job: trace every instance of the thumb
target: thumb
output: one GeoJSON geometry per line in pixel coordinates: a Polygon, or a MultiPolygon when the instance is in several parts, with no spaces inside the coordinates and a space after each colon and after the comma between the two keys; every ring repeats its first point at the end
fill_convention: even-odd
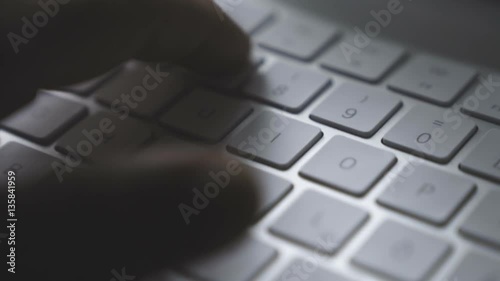
{"type": "Polygon", "coordinates": [[[19,191],[19,221],[23,222],[18,232],[23,243],[19,247],[19,267],[23,269],[21,273],[30,273],[27,277],[53,281],[64,280],[108,280],[112,269],[128,268],[126,272],[138,277],[176,264],[221,246],[225,241],[241,232],[253,217],[256,204],[256,196],[251,179],[242,166],[234,160],[224,159],[219,155],[209,152],[195,153],[192,148],[178,147],[169,150],[153,148],[142,152],[116,158],[99,167],[83,168],[73,173],[73,177],[62,183],[44,184],[19,191]]]}

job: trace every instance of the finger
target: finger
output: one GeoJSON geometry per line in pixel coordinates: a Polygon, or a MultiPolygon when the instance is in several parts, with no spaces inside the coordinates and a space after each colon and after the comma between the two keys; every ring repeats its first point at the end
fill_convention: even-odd
{"type": "Polygon", "coordinates": [[[233,72],[246,64],[249,50],[248,39],[238,27],[227,17],[221,20],[213,2],[209,0],[156,0],[134,1],[96,0],[75,0],[63,5],[54,0],[50,2],[58,6],[59,11],[53,17],[49,17],[45,26],[39,27],[32,23],[34,38],[26,38],[21,31],[23,25],[28,25],[21,20],[24,16],[28,22],[33,22],[31,16],[42,10],[37,1],[10,1],[8,9],[2,9],[0,13],[6,22],[1,25],[3,33],[8,34],[14,33],[27,40],[11,42],[8,36],[2,38],[3,43],[2,50],[9,50],[6,61],[8,65],[6,73],[19,83],[28,79],[34,79],[31,83],[40,84],[47,87],[80,81],[97,75],[121,62],[135,57],[155,61],[165,61],[182,64],[194,70],[209,74],[223,74],[233,72]]]}
{"type": "Polygon", "coordinates": [[[251,181],[241,166],[236,167],[234,163],[211,153],[195,154],[184,149],[166,151],[162,149],[141,153],[132,158],[113,159],[113,165],[87,171],[74,171],[75,178],[61,184],[39,187],[20,195],[19,219],[23,221],[23,228],[19,230],[23,242],[19,256],[19,267],[26,265],[30,273],[53,281],[68,280],[68,276],[76,276],[70,280],[109,280],[111,270],[126,267],[129,274],[140,276],[193,257],[198,253],[208,252],[242,231],[254,215],[256,194],[251,181]],[[179,207],[181,203],[197,212],[191,213],[181,213],[179,207]],[[214,184],[219,181],[219,191],[215,193],[214,184]],[[213,193],[204,190],[208,183],[213,193]],[[218,180],[214,180],[213,174],[218,174],[218,180]],[[48,265],[57,264],[57,269],[48,265]],[[202,193],[194,192],[194,187],[202,193]]]}

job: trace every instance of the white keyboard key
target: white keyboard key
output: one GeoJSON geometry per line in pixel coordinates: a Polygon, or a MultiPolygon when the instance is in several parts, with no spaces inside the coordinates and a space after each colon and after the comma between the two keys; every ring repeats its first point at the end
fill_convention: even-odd
{"type": "Polygon", "coordinates": [[[445,110],[440,108],[424,105],[419,105],[415,107],[394,126],[383,138],[383,143],[387,145],[424,158],[440,163],[448,163],[471,137],[476,133],[477,127],[474,122],[468,119],[460,119],[458,122],[454,120],[447,120],[445,110]]]}
{"type": "Polygon", "coordinates": [[[318,261],[313,257],[305,260],[299,259],[294,260],[280,275],[275,281],[300,281],[304,280],[311,281],[353,281],[353,280],[332,272],[323,269],[318,267],[318,261]]]}
{"type": "Polygon", "coordinates": [[[131,113],[141,117],[152,117],[169,104],[184,90],[186,82],[184,77],[179,71],[155,64],[146,64],[135,62],[130,62],[125,65],[120,73],[106,83],[95,91],[95,98],[100,102],[108,106],[115,111],[121,111],[127,108],[131,113]]]}
{"type": "Polygon", "coordinates": [[[60,135],[71,126],[83,118],[87,113],[86,107],[75,102],[67,100],[47,94],[39,94],[36,99],[24,107],[14,113],[2,121],[0,126],[14,133],[38,143],[47,145],[51,143],[60,135]]]}
{"type": "Polygon", "coordinates": [[[500,248],[500,191],[492,191],[483,198],[479,205],[460,228],[460,231],[467,236],[471,237],[484,243],[490,244],[500,248]]]}
{"type": "Polygon", "coordinates": [[[360,196],[366,193],[396,162],[396,158],[392,153],[370,146],[342,136],[334,136],[300,171],[300,175],[307,178],[351,194],[353,195],[360,196]]]}
{"type": "Polygon", "coordinates": [[[446,242],[419,232],[395,222],[387,221],[381,225],[371,237],[357,253],[352,261],[360,266],[399,281],[418,281],[429,280],[428,276],[432,270],[438,266],[444,259],[452,248],[446,242]]]}
{"type": "Polygon", "coordinates": [[[257,38],[260,43],[259,45],[265,48],[282,53],[301,60],[311,60],[331,41],[338,35],[338,30],[332,24],[314,19],[305,19],[304,18],[282,19],[275,22],[268,28],[261,33],[257,38]]]}
{"type": "Polygon", "coordinates": [[[12,170],[15,174],[17,186],[21,188],[27,188],[34,185],[44,183],[57,183],[58,181],[52,167],[53,163],[57,162],[61,164],[59,160],[48,155],[38,151],[17,143],[10,142],[0,147],[0,179],[5,188],[7,184],[8,172],[12,170]]]}
{"type": "Polygon", "coordinates": [[[319,94],[332,83],[328,77],[320,73],[286,64],[277,62],[271,68],[264,72],[258,73],[244,86],[244,92],[249,96],[258,100],[269,104],[284,110],[297,113],[301,111],[319,94]]]}
{"type": "Polygon", "coordinates": [[[325,253],[332,254],[342,247],[367,220],[369,216],[367,212],[330,197],[321,194],[316,192],[308,191],[301,196],[278,220],[271,228],[270,231],[277,235],[281,236],[306,246],[325,253]]]}
{"type": "Polygon", "coordinates": [[[83,160],[91,162],[99,162],[107,160],[114,155],[127,151],[136,149],[151,138],[152,132],[147,128],[145,124],[131,117],[122,120],[116,115],[105,112],[100,112],[82,121],[60,138],[56,145],[55,149],[60,152],[69,156],[76,162],[83,160]]]}
{"type": "Polygon", "coordinates": [[[426,166],[422,165],[413,165],[407,169],[413,169],[412,173],[408,176],[397,178],[376,201],[383,205],[396,210],[416,217],[437,225],[445,224],[457,211],[472,194],[475,190],[475,184],[465,178],[426,166]]]}
{"type": "Polygon", "coordinates": [[[468,97],[463,101],[462,111],[467,114],[480,119],[500,125],[500,73],[496,74],[485,75],[478,80],[481,81],[470,89],[468,97]]]}
{"type": "Polygon", "coordinates": [[[413,96],[417,98],[443,106],[449,106],[455,101],[476,76],[476,71],[473,69],[455,62],[432,56],[419,55],[413,58],[390,79],[389,84],[389,88],[402,93],[413,96]]]}
{"type": "Polygon", "coordinates": [[[273,260],[276,255],[276,251],[272,248],[258,241],[249,238],[246,238],[235,241],[212,253],[206,254],[189,262],[182,267],[191,275],[201,280],[214,281],[250,281],[267,265],[273,260]]]}
{"type": "Polygon", "coordinates": [[[403,48],[383,41],[377,40],[371,41],[369,45],[363,48],[357,48],[352,41],[352,36],[337,44],[324,55],[321,60],[321,65],[325,68],[369,82],[375,83],[381,80],[389,71],[403,56],[405,52],[403,48]]]}
{"type": "Polygon", "coordinates": [[[500,281],[500,257],[495,258],[491,258],[483,254],[475,253],[469,253],[463,260],[454,273],[450,276],[448,280],[451,281],[500,281]]]}
{"type": "Polygon", "coordinates": [[[249,105],[245,104],[238,100],[217,94],[211,91],[201,89],[197,89],[181,99],[178,103],[174,104],[166,113],[162,115],[160,122],[164,125],[195,138],[212,143],[216,143],[222,139],[251,113],[253,109],[249,105]]]}
{"type": "MultiPolygon", "coordinates": [[[[246,33],[251,34],[272,18],[272,12],[270,9],[254,4],[249,1],[245,1],[237,0],[239,1],[229,0],[216,0],[216,3],[219,4],[220,8],[226,12],[246,33]]],[[[224,15],[219,15],[222,17],[224,15]]]]}
{"type": "Polygon", "coordinates": [[[401,101],[378,89],[356,84],[344,84],[337,89],[311,113],[310,118],[316,121],[362,137],[368,138],[374,135],[380,128],[402,105],[401,101]]]}
{"type": "Polygon", "coordinates": [[[500,130],[495,129],[488,132],[486,136],[482,140],[466,158],[460,165],[460,168],[465,171],[494,181],[500,182],[500,130]]]}
{"type": "Polygon", "coordinates": [[[283,116],[269,111],[265,111],[244,128],[235,134],[230,141],[227,147],[228,150],[240,156],[248,158],[269,165],[278,169],[288,169],[307,151],[322,137],[323,133],[317,128],[312,126],[283,116]]]}

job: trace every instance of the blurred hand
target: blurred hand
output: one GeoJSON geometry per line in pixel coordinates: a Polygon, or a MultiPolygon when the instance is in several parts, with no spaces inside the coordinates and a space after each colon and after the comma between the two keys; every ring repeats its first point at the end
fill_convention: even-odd
{"type": "MultiPolygon", "coordinates": [[[[113,277],[110,272],[115,269],[119,272],[123,267],[138,279],[166,267],[175,265],[202,253],[218,247],[244,229],[254,212],[256,194],[250,177],[243,171],[228,184],[199,214],[191,215],[189,225],[179,210],[179,204],[193,202],[193,188],[201,189],[210,179],[208,173],[226,170],[228,160],[212,152],[194,153],[191,148],[153,148],[146,151],[116,156],[108,162],[75,171],[62,183],[45,182],[32,186],[18,187],[16,205],[19,221],[17,230],[18,250],[16,265],[18,280],[109,280],[113,277]]],[[[222,21],[211,0],[25,0],[21,1],[3,1],[0,5],[0,53],[0,120],[33,98],[37,88],[51,88],[75,83],[97,76],[130,59],[175,63],[203,75],[222,76],[238,72],[248,66],[249,40],[229,18],[222,21]],[[22,30],[27,21],[44,20],[38,11],[43,11],[48,15],[46,24],[33,30],[22,30]]],[[[6,189],[1,188],[2,198],[6,198],[6,189]]]]}

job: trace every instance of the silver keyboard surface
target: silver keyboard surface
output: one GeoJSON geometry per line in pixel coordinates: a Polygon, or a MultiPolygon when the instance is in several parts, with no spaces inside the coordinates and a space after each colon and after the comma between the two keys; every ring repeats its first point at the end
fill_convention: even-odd
{"type": "Polygon", "coordinates": [[[206,281],[295,280],[326,281],[500,281],[500,247],[500,76],[497,70],[468,65],[380,38],[349,59],[341,51],[342,43],[353,44],[349,29],[291,8],[283,9],[265,1],[236,1],[220,0],[222,7],[253,37],[256,52],[263,60],[253,74],[230,91],[190,80],[181,70],[170,67],[163,70],[171,74],[162,81],[162,77],[153,77],[150,82],[161,85],[145,95],[135,87],[142,85],[148,65],[130,62],[99,78],[57,90],[43,90],[37,99],[0,123],[0,180],[5,169],[19,170],[20,179],[35,180],[54,175],[50,164],[55,160],[66,161],[69,154],[86,150],[79,141],[83,138],[104,144],[83,158],[84,162],[98,161],[116,150],[135,149],[172,138],[219,150],[241,162],[257,176],[262,192],[256,220],[245,236],[211,256],[201,258],[171,272],[158,281],[179,280],[206,281]],[[131,93],[132,99],[123,97],[122,93],[131,93]],[[109,124],[118,124],[112,131],[109,124]]]}

